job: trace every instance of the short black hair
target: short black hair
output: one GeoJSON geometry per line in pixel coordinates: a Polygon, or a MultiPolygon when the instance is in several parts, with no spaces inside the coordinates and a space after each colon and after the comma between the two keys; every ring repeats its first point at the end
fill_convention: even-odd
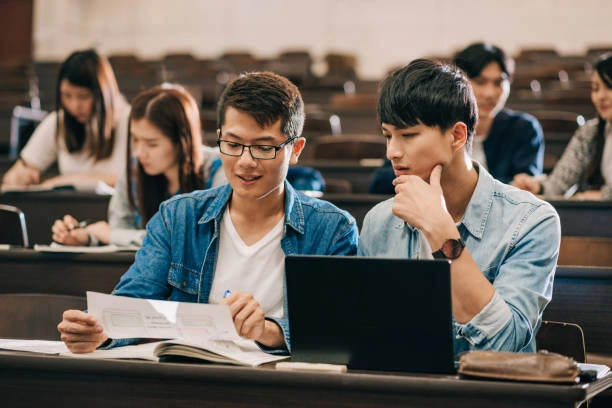
{"type": "Polygon", "coordinates": [[[466,73],[469,78],[474,78],[480,75],[481,71],[489,64],[493,62],[497,63],[502,71],[508,78],[512,77],[514,70],[514,60],[510,57],[506,55],[502,49],[494,45],[487,43],[475,43],[468,46],[456,54],[453,62],[466,73]]]}
{"type": "Polygon", "coordinates": [[[607,88],[612,89],[612,52],[600,55],[594,66],[595,69],[599,75],[603,82],[607,88]]]}
{"type": "Polygon", "coordinates": [[[218,104],[217,115],[217,126],[221,129],[225,119],[225,114],[228,107],[232,107],[253,117],[262,128],[281,120],[281,131],[289,138],[301,137],[305,119],[304,104],[300,92],[294,84],[283,76],[270,72],[250,72],[241,75],[229,83],[221,94],[218,104]]]}
{"type": "Polygon", "coordinates": [[[467,151],[471,153],[471,142],[478,116],[476,102],[470,82],[460,70],[452,65],[425,59],[417,59],[390,74],[386,77],[381,86],[378,105],[378,115],[380,123],[386,123],[399,128],[403,128],[423,124],[430,127],[438,126],[443,132],[449,129],[457,122],[464,122],[467,128],[467,151]]]}

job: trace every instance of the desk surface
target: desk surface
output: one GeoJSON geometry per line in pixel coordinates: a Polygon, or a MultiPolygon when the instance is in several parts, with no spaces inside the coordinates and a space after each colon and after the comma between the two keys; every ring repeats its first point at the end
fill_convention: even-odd
{"type": "Polygon", "coordinates": [[[562,385],[464,380],[454,376],[393,374],[359,372],[343,374],[279,372],[271,368],[251,368],[215,365],[163,363],[139,361],[91,360],[8,352],[0,352],[0,389],[3,403],[13,406],[47,406],[50,399],[75,406],[100,407],[118,406],[141,407],[162,406],[189,407],[284,407],[289,406],[312,407],[385,407],[389,406],[460,407],[490,407],[493,400],[496,407],[574,407],[576,403],[590,398],[612,386],[612,374],[592,384],[562,385]]]}
{"type": "MultiPolygon", "coordinates": [[[[569,200],[550,200],[549,202],[554,206],[560,217],[562,230],[562,234],[566,236],[582,236],[605,237],[612,237],[612,205],[612,201],[591,201],[569,200]]],[[[333,203],[337,206],[350,212],[356,219],[359,226],[361,227],[365,215],[372,207],[380,202],[392,197],[387,195],[361,194],[325,194],[323,198],[333,203]]]]}
{"type": "Polygon", "coordinates": [[[134,261],[135,252],[124,252],[96,254],[40,253],[30,249],[13,249],[9,250],[0,250],[0,293],[47,293],[80,296],[84,296],[87,290],[109,293],[118,282],[122,275],[134,261]]]}
{"type": "Polygon", "coordinates": [[[612,225],[612,201],[592,201],[570,200],[548,200],[558,212],[561,222],[562,234],[566,236],[577,236],[612,237],[612,228],[609,227],[612,225]]]}

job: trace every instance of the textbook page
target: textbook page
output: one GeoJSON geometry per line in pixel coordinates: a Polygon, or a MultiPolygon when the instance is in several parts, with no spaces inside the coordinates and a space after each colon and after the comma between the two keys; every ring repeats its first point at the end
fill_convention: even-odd
{"type": "Polygon", "coordinates": [[[135,246],[118,246],[111,244],[112,245],[92,246],[71,246],[59,244],[54,242],[49,245],[34,244],[34,250],[38,252],[55,253],[105,253],[138,251],[139,247],[135,246]]]}
{"type": "Polygon", "coordinates": [[[152,338],[163,339],[184,337],[185,338],[211,338],[229,340],[236,340],[240,339],[235,329],[228,305],[203,304],[133,298],[110,295],[87,291],[88,313],[95,316],[110,338],[152,338]]]}
{"type": "Polygon", "coordinates": [[[141,344],[124,346],[101,350],[95,350],[89,353],[80,353],[64,352],[60,354],[63,356],[84,359],[136,359],[143,360],[158,361],[158,357],[154,354],[154,350],[160,342],[150,342],[141,344]]]}
{"type": "Polygon", "coordinates": [[[46,354],[56,355],[67,352],[69,351],[65,344],[61,341],[34,340],[14,339],[0,339],[0,349],[46,354]]]}
{"type": "Polygon", "coordinates": [[[277,355],[269,354],[261,350],[254,341],[242,338],[234,340],[201,339],[191,338],[189,339],[176,339],[164,341],[158,344],[154,351],[155,355],[159,357],[175,356],[192,358],[210,362],[235,364],[255,367],[267,363],[282,360],[290,357],[287,355],[277,355]]]}

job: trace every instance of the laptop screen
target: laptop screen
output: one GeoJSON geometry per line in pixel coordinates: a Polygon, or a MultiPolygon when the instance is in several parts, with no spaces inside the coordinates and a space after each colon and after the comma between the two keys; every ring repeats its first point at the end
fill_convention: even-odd
{"type": "Polygon", "coordinates": [[[288,314],[291,334],[292,361],[344,364],[353,369],[439,373],[454,373],[453,339],[450,279],[450,262],[442,260],[415,260],[361,257],[300,255],[286,257],[286,271],[288,314]]]}

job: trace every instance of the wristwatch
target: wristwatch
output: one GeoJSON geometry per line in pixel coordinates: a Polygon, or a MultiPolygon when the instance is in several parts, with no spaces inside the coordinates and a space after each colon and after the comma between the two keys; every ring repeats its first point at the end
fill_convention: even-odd
{"type": "Polygon", "coordinates": [[[462,239],[458,239],[450,238],[452,239],[447,239],[439,250],[432,253],[434,259],[446,259],[453,260],[458,258],[462,253],[465,247],[465,243],[462,239]]]}

